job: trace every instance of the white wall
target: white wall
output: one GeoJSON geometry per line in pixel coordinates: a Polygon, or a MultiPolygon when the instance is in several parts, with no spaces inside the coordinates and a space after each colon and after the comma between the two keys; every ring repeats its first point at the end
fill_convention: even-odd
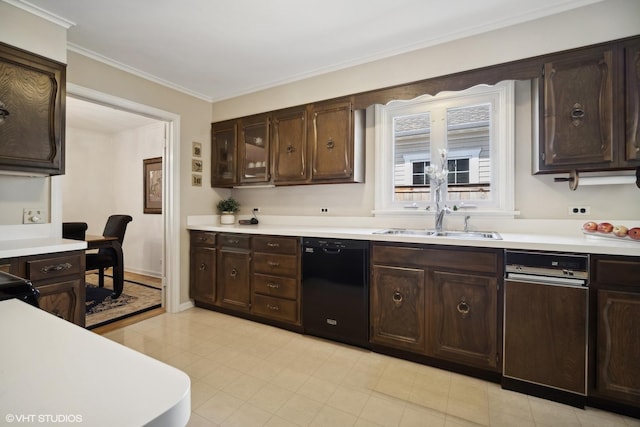
{"type": "Polygon", "coordinates": [[[88,223],[88,234],[101,235],[109,214],[126,214],[133,216],[133,221],[128,225],[123,247],[126,270],[160,277],[162,273],[162,253],[163,231],[162,215],[143,213],[143,175],[142,171],[143,159],[163,156],[164,122],[159,122],[136,129],[112,135],[108,135],[67,127],[67,174],[62,178],[63,198],[63,221],[79,221],[88,223]]]}

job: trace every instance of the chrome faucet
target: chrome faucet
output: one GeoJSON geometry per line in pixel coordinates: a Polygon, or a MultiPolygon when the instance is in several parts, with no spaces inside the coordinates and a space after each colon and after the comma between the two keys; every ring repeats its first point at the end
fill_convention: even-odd
{"type": "Polygon", "coordinates": [[[435,196],[436,211],[435,230],[437,234],[443,231],[443,220],[446,213],[451,213],[452,209],[442,203],[442,197],[441,184],[436,187],[435,196]]]}

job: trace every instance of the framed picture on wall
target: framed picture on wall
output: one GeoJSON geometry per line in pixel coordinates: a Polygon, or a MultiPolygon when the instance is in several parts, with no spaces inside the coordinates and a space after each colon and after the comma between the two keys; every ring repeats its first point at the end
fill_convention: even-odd
{"type": "Polygon", "coordinates": [[[162,157],[157,157],[143,160],[144,188],[144,203],[143,212],[146,214],[162,214],[162,157]]]}

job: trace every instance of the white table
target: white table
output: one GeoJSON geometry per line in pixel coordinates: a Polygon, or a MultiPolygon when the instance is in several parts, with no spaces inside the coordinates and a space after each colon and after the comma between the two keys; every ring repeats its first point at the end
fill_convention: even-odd
{"type": "Polygon", "coordinates": [[[0,425],[80,425],[96,427],[129,426],[185,426],[191,413],[190,378],[186,374],[170,366],[47,313],[18,300],[0,301],[0,425]]]}

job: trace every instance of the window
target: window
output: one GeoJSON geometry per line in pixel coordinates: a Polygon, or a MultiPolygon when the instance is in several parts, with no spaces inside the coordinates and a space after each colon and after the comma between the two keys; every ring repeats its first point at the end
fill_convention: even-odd
{"type": "Polygon", "coordinates": [[[428,168],[441,149],[447,150],[447,161],[446,204],[452,207],[473,207],[475,211],[513,211],[513,144],[513,121],[514,117],[513,82],[503,82],[494,86],[480,85],[464,91],[442,93],[435,96],[426,95],[410,101],[394,101],[384,106],[375,106],[375,112],[376,166],[376,214],[393,213],[422,209],[432,205],[434,197],[431,191],[428,168]]]}

